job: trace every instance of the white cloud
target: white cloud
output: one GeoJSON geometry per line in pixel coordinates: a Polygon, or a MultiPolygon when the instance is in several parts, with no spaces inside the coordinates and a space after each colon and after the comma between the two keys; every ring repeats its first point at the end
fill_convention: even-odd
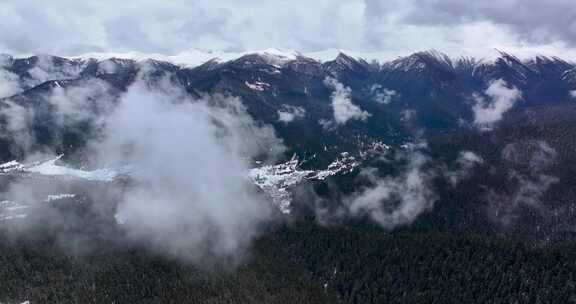
{"type": "Polygon", "coordinates": [[[557,151],[546,142],[541,140],[527,140],[523,141],[519,141],[507,144],[502,151],[501,155],[504,160],[516,165],[527,166],[532,172],[541,172],[549,168],[556,163],[558,156],[557,151]]]}
{"type": "Polygon", "coordinates": [[[105,120],[105,138],[93,143],[92,147],[98,154],[100,163],[110,165],[130,164],[134,169],[134,185],[124,191],[118,207],[118,214],[129,237],[150,244],[157,251],[195,262],[212,257],[229,259],[241,256],[253,237],[257,234],[259,225],[271,219],[271,204],[253,188],[247,177],[250,158],[267,156],[270,160],[283,150],[283,144],[275,135],[272,127],[259,125],[247,113],[239,99],[220,96],[208,97],[201,100],[191,100],[185,97],[185,93],[174,86],[163,84],[161,88],[150,88],[142,81],[132,85],[121,99],[117,108],[105,120]]]}
{"type": "Polygon", "coordinates": [[[324,80],[325,85],[335,90],[333,91],[331,98],[331,104],[333,111],[334,121],[339,125],[345,124],[351,120],[359,120],[364,121],[372,115],[351,102],[351,88],[346,87],[335,79],[329,77],[324,80]]]}
{"type": "Polygon", "coordinates": [[[411,122],[412,121],[416,118],[417,114],[418,113],[414,110],[408,109],[404,110],[403,109],[400,113],[400,117],[401,121],[407,122],[411,122]]]}
{"type": "Polygon", "coordinates": [[[509,88],[504,80],[499,79],[490,83],[490,84],[484,93],[491,99],[488,101],[480,95],[474,95],[473,98],[475,102],[472,108],[474,116],[474,123],[480,130],[491,130],[496,123],[502,119],[504,114],[509,111],[522,96],[521,92],[516,87],[509,88]]]}
{"type": "Polygon", "coordinates": [[[510,143],[505,146],[501,153],[501,158],[508,163],[508,166],[514,167],[507,174],[512,187],[504,187],[505,191],[500,189],[489,189],[486,198],[488,203],[487,210],[490,217],[497,222],[505,226],[514,223],[522,213],[523,209],[528,208],[532,211],[545,216],[557,208],[549,205],[543,200],[548,191],[552,186],[561,180],[557,177],[549,174],[550,170],[558,161],[558,152],[551,146],[547,142],[539,140],[523,140],[510,143]]]}
{"type": "Polygon", "coordinates": [[[280,110],[277,111],[278,117],[278,121],[285,123],[288,123],[293,121],[296,119],[301,119],[305,117],[306,112],[304,108],[300,107],[293,106],[287,105],[283,105],[280,110]]]}
{"type": "Polygon", "coordinates": [[[98,73],[101,74],[111,74],[115,73],[118,69],[118,64],[116,63],[111,59],[108,59],[98,62],[98,73]]]}
{"type": "Polygon", "coordinates": [[[483,159],[475,153],[471,151],[461,151],[458,156],[456,160],[456,165],[457,167],[453,170],[446,170],[443,172],[449,183],[454,187],[458,185],[462,180],[469,178],[471,174],[474,167],[484,163],[483,159]]]}
{"type": "Polygon", "coordinates": [[[461,153],[460,151],[459,157],[457,160],[457,162],[462,163],[483,163],[483,159],[472,151],[462,151],[461,153]]]}
{"type": "Polygon", "coordinates": [[[572,90],[571,92],[570,90],[570,95],[571,97],[576,99],[576,90],[572,90]]]}
{"type": "Polygon", "coordinates": [[[8,97],[18,93],[21,91],[20,78],[15,74],[9,71],[0,68],[0,98],[8,97]]]}
{"type": "Polygon", "coordinates": [[[111,109],[113,103],[113,99],[110,95],[110,87],[107,83],[98,79],[87,79],[78,84],[64,88],[60,86],[54,87],[46,97],[46,101],[55,107],[55,115],[56,121],[59,126],[68,126],[73,123],[85,120],[89,120],[98,116],[107,114],[111,109]]]}
{"type": "Polygon", "coordinates": [[[538,214],[545,215],[552,209],[544,204],[543,199],[551,186],[557,183],[561,180],[555,176],[544,174],[534,174],[524,175],[514,170],[510,170],[508,179],[515,186],[509,191],[498,191],[490,188],[486,197],[488,201],[487,211],[490,218],[501,225],[506,226],[514,224],[522,213],[522,209],[528,208],[533,212],[538,214]]]}
{"type": "Polygon", "coordinates": [[[4,38],[0,45],[0,51],[16,53],[54,53],[68,55],[99,51],[116,52],[138,51],[148,53],[175,54],[195,48],[204,49],[236,51],[262,49],[273,47],[306,50],[337,48],[345,41],[360,43],[362,38],[359,31],[363,22],[363,0],[340,2],[329,0],[321,0],[313,3],[273,2],[258,0],[243,1],[227,0],[217,2],[206,0],[193,1],[177,0],[164,3],[146,0],[125,3],[109,0],[105,0],[94,3],[80,3],[68,0],[56,0],[46,7],[40,0],[3,1],[0,5],[0,33],[4,38]],[[331,24],[332,31],[325,32],[326,24],[331,24]]]}
{"type": "Polygon", "coordinates": [[[428,157],[417,151],[409,151],[405,157],[407,162],[400,173],[396,176],[387,176],[381,179],[375,175],[375,169],[365,170],[362,174],[373,184],[345,199],[346,204],[353,215],[367,215],[378,224],[387,229],[392,229],[398,226],[411,224],[420,214],[431,209],[437,198],[431,184],[434,172],[424,168],[430,161],[428,157]]]}
{"type": "Polygon", "coordinates": [[[196,1],[176,0],[168,2],[141,0],[122,2],[107,0],[84,2],[68,0],[56,0],[47,5],[41,0],[9,0],[0,3],[0,34],[3,38],[0,44],[0,51],[16,54],[47,53],[61,55],[76,55],[95,52],[136,52],[174,55],[196,49],[237,52],[275,47],[310,52],[338,49],[366,52],[384,52],[392,57],[422,50],[435,49],[455,55],[484,55],[496,47],[500,49],[529,49],[541,52],[547,48],[556,51],[574,54],[573,6],[570,0],[555,0],[545,5],[532,0],[520,5],[517,0],[500,3],[495,2],[466,5],[452,0],[430,1],[399,1],[351,0],[347,1],[321,0],[310,3],[303,0],[279,1],[249,0],[196,1]]]}
{"type": "Polygon", "coordinates": [[[31,146],[35,143],[35,137],[34,132],[31,127],[35,116],[35,112],[32,109],[24,107],[9,100],[7,100],[0,107],[0,115],[6,120],[6,127],[0,134],[5,140],[13,141],[14,145],[11,149],[13,149],[12,153],[19,154],[18,151],[28,151],[31,146]]]}
{"type": "Polygon", "coordinates": [[[385,88],[378,84],[374,84],[371,88],[370,91],[375,101],[381,104],[386,104],[384,105],[390,104],[393,98],[399,94],[395,91],[390,89],[385,88]]]}
{"type": "Polygon", "coordinates": [[[34,66],[30,69],[28,71],[32,78],[30,85],[36,85],[49,80],[60,79],[71,79],[79,77],[80,74],[83,68],[83,65],[74,64],[66,61],[59,65],[54,63],[54,57],[49,55],[37,55],[38,60],[34,66]]]}
{"type": "MultiPolygon", "coordinates": [[[[83,151],[88,167],[107,168],[131,168],[129,185],[122,183],[112,183],[100,186],[91,185],[81,193],[92,198],[99,203],[89,206],[100,214],[107,208],[117,211],[117,219],[125,233],[118,241],[126,241],[125,237],[157,252],[205,266],[212,262],[238,262],[263,224],[274,219],[272,206],[247,177],[253,159],[263,160],[265,164],[276,159],[285,149],[282,140],[277,138],[273,128],[254,121],[238,98],[215,95],[196,100],[189,98],[184,90],[169,82],[168,78],[152,81],[146,74],[150,70],[144,69],[135,83],[116,100],[98,81],[86,81],[65,89],[56,87],[46,98],[51,103],[61,126],[67,126],[81,119],[98,119],[98,136],[92,139],[83,151]],[[94,104],[104,106],[105,110],[98,109],[94,104]]],[[[33,110],[8,102],[3,104],[1,114],[7,116],[7,136],[19,135],[18,139],[29,154],[21,156],[25,162],[45,158],[46,154],[29,149],[35,138],[30,123],[35,114],[33,110]]],[[[14,181],[2,195],[13,200],[36,206],[44,206],[45,194],[72,193],[72,186],[64,186],[52,181],[44,183],[23,179],[14,181]]],[[[54,227],[67,224],[64,213],[58,209],[41,215],[42,223],[54,227]]],[[[59,231],[57,236],[64,246],[76,247],[90,237],[81,233],[71,235],[59,231]]],[[[102,232],[109,231],[108,223],[104,228],[96,225],[87,230],[102,232]]],[[[39,227],[37,221],[29,221],[22,224],[28,228],[39,227]]]]}
{"type": "MultiPolygon", "coordinates": [[[[61,127],[66,128],[70,127],[79,122],[98,122],[99,115],[104,115],[109,112],[112,106],[114,97],[111,95],[109,86],[106,82],[96,79],[86,79],[64,88],[57,81],[52,89],[45,93],[36,95],[35,100],[40,103],[50,104],[53,108],[52,116],[55,129],[61,127]]],[[[37,107],[15,102],[8,98],[0,108],[0,115],[5,119],[6,123],[5,127],[0,135],[13,143],[10,147],[17,156],[21,153],[27,154],[36,142],[36,137],[33,126],[35,122],[37,107]]],[[[59,132],[55,131],[51,135],[58,139],[59,132]]]]}

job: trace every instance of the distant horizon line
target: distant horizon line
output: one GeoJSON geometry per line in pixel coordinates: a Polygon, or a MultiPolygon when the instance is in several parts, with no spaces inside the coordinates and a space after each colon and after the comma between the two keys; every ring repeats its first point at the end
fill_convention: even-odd
{"type": "Polygon", "coordinates": [[[25,59],[37,56],[47,56],[71,59],[93,59],[101,61],[111,59],[125,59],[138,61],[153,60],[168,62],[187,67],[199,66],[213,60],[224,62],[232,61],[247,55],[261,54],[271,56],[289,61],[302,57],[313,59],[320,62],[334,61],[341,53],[357,60],[361,59],[370,62],[384,63],[422,53],[434,53],[445,56],[451,59],[470,58],[478,59],[484,62],[492,62],[506,54],[511,55],[522,60],[529,60],[537,57],[560,58],[566,61],[572,62],[576,61],[576,50],[557,50],[542,48],[520,48],[494,47],[483,50],[476,50],[475,54],[463,49],[460,54],[433,48],[406,52],[402,55],[398,52],[376,51],[356,51],[336,48],[320,51],[304,52],[288,49],[272,48],[257,50],[230,52],[218,50],[204,50],[196,48],[171,55],[156,53],[150,53],[138,51],[114,52],[92,52],[75,55],[66,55],[39,53],[15,54],[0,52],[0,56],[7,56],[13,59],[25,59]]]}

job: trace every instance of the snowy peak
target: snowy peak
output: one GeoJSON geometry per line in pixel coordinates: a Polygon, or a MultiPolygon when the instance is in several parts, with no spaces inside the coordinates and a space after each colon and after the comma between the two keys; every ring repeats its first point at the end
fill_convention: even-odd
{"type": "Polygon", "coordinates": [[[356,59],[350,56],[340,52],[336,58],[332,61],[326,62],[324,66],[328,73],[337,78],[343,74],[353,74],[359,77],[368,77],[373,70],[372,66],[363,59],[356,59]]]}
{"type": "Polygon", "coordinates": [[[433,51],[428,51],[426,52],[419,52],[403,58],[398,59],[383,65],[383,71],[390,73],[390,72],[400,74],[412,74],[431,77],[433,79],[439,81],[448,81],[454,79],[456,76],[456,67],[459,62],[455,63],[446,55],[433,51]]]}
{"type": "Polygon", "coordinates": [[[248,68],[266,65],[270,66],[274,66],[279,68],[290,62],[297,60],[297,58],[301,56],[300,53],[283,51],[275,49],[268,49],[266,50],[246,53],[230,60],[223,60],[222,58],[216,57],[203,64],[204,68],[215,65],[218,63],[223,65],[227,64],[242,68],[248,68]]]}
{"type": "Polygon", "coordinates": [[[496,72],[507,76],[508,80],[517,83],[522,84],[526,83],[528,78],[535,74],[535,71],[527,64],[523,62],[518,58],[512,55],[505,53],[501,52],[501,56],[495,61],[495,66],[498,70],[496,72]]]}

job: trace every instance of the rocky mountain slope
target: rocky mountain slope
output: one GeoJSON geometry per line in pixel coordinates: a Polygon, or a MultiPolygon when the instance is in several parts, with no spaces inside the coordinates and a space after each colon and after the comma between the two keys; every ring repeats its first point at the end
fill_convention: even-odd
{"type": "MultiPolygon", "coordinates": [[[[211,96],[238,97],[250,116],[260,125],[271,126],[285,146],[284,152],[271,163],[263,163],[257,156],[252,165],[257,186],[270,193],[287,190],[279,186],[270,190],[270,177],[262,179],[264,172],[288,170],[300,180],[305,176],[318,176],[344,153],[359,163],[351,167],[347,163],[333,170],[326,182],[314,184],[313,192],[334,209],[343,203],[341,198],[360,197],[359,191],[375,181],[365,177],[367,168],[373,168],[379,178],[402,176],[402,167],[411,161],[408,154],[421,153],[428,159],[421,169],[429,167],[430,183],[434,195],[423,197],[419,211],[398,222],[402,226],[422,217],[422,225],[436,229],[461,229],[471,227],[530,236],[542,241],[572,235],[572,184],[576,98],[575,63],[558,58],[538,57],[524,61],[505,53],[491,63],[471,58],[454,59],[435,52],[422,52],[387,62],[369,62],[340,53],[334,60],[322,62],[302,55],[260,52],[225,61],[214,59],[193,68],[152,60],[137,61],[128,59],[69,59],[51,56],[36,56],[25,58],[2,57],[1,142],[0,158],[5,162],[25,160],[40,150],[64,155],[65,161],[76,167],[91,166],[87,148],[92,140],[100,135],[99,117],[105,116],[116,107],[121,96],[144,75],[147,84],[161,88],[166,83],[180,87],[188,97],[195,99],[211,96]],[[474,170],[459,157],[467,151],[482,160],[474,170]],[[298,170],[290,160],[293,156],[304,160],[298,170]]],[[[373,217],[376,209],[363,207],[356,212],[359,217],[373,217]]],[[[406,202],[395,193],[389,199],[401,205],[406,202]]],[[[303,201],[300,206],[306,210],[319,208],[303,201]]],[[[309,200],[299,189],[295,200],[309,200]]],[[[297,189],[294,184],[281,178],[281,183],[297,189]]],[[[375,201],[386,201],[386,197],[375,196],[375,201]]],[[[419,191],[410,187],[400,191],[419,191]]]]}

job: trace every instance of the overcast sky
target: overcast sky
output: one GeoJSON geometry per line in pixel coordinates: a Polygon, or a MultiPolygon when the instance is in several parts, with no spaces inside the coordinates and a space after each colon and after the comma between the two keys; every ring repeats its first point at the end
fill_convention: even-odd
{"type": "Polygon", "coordinates": [[[115,0],[82,1],[74,0],[1,0],[0,5],[0,52],[15,54],[32,54],[77,55],[96,52],[137,52],[173,55],[195,49],[237,52],[270,48],[291,49],[306,53],[332,49],[340,49],[361,52],[382,52],[401,55],[420,50],[435,49],[453,54],[476,54],[495,48],[506,50],[528,50],[563,55],[576,49],[576,5],[573,0],[498,0],[474,1],[452,0],[172,0],[168,1],[138,0],[121,1],[115,0]]]}

